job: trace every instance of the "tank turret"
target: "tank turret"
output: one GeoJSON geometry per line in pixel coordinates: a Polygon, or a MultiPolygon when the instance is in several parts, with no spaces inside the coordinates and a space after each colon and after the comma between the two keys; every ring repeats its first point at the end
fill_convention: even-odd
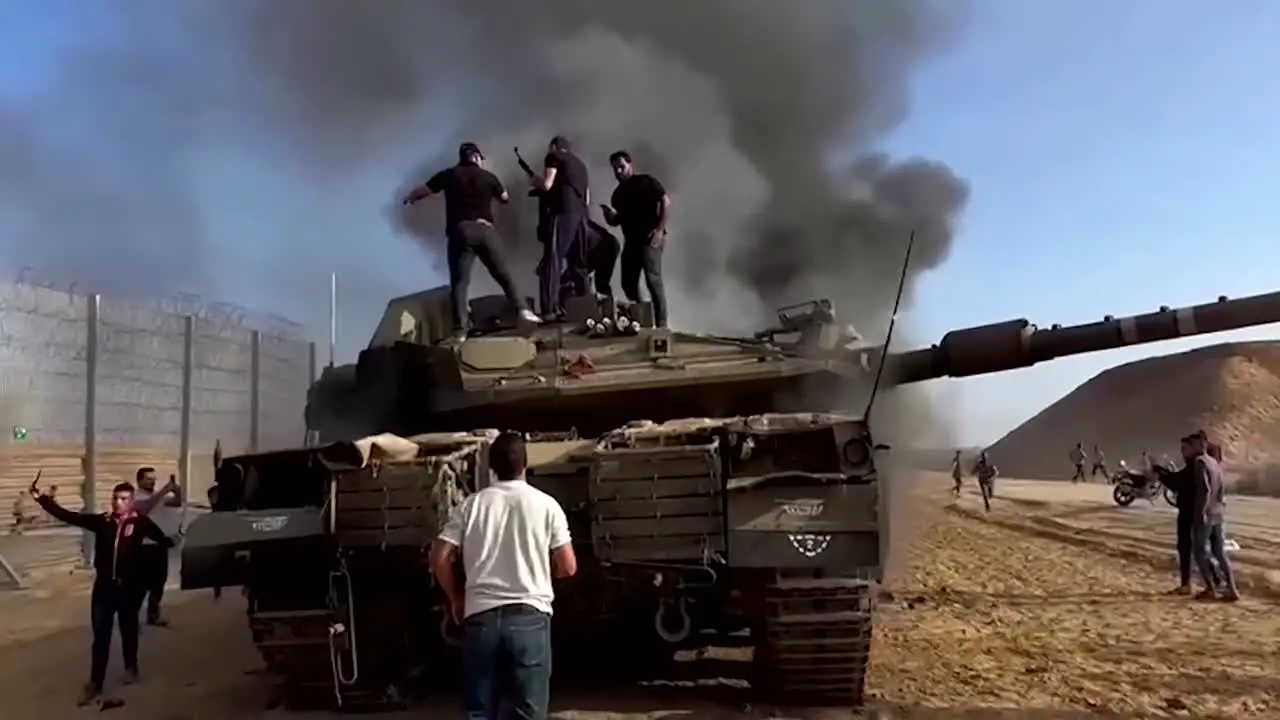
{"type": "MultiPolygon", "coordinates": [[[[465,343],[450,343],[447,287],[393,299],[356,367],[329,369],[309,396],[308,423],[326,440],[344,440],[385,431],[405,435],[480,427],[505,427],[530,431],[575,429],[589,437],[639,418],[660,421],[685,417],[714,417],[836,409],[825,405],[863,396],[879,367],[883,348],[866,343],[851,326],[841,322],[831,301],[817,300],[779,309],[777,323],[746,338],[721,337],[653,328],[648,303],[619,307],[610,299],[583,298],[571,303],[566,322],[536,326],[521,325],[498,296],[472,300],[473,334],[465,343]]],[[[897,384],[1001,372],[1065,356],[1280,322],[1280,292],[1131,316],[1111,317],[1081,325],[1038,328],[1025,318],[952,331],[933,347],[888,355],[884,383],[897,384]]]]}

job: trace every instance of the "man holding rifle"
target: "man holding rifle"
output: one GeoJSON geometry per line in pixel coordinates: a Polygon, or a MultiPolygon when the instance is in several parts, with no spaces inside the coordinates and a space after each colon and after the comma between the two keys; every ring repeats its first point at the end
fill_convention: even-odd
{"type": "Polygon", "coordinates": [[[537,174],[521,159],[521,166],[529,176],[532,192],[540,199],[539,238],[543,245],[543,257],[539,267],[541,309],[545,319],[549,320],[563,316],[567,289],[585,285],[589,195],[589,174],[585,164],[572,152],[569,141],[560,135],[550,141],[542,174],[537,174]],[[566,278],[566,270],[585,274],[579,281],[566,278]],[[580,255],[575,262],[572,253],[580,255]]]}

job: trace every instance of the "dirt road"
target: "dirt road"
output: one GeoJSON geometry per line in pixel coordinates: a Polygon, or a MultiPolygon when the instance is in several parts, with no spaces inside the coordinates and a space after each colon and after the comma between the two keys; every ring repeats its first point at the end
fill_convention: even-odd
{"type": "MultiPolygon", "coordinates": [[[[1280,624],[1275,605],[1255,598],[1237,605],[1207,604],[1163,596],[1173,578],[1139,559],[1127,560],[1017,529],[1034,521],[1035,506],[999,502],[990,521],[970,517],[977,504],[967,496],[956,510],[938,510],[914,544],[908,569],[880,614],[871,681],[878,709],[887,717],[992,718],[1064,717],[1049,711],[1082,710],[1082,717],[1276,717],[1280,710],[1280,624]]],[[[243,601],[232,591],[216,602],[204,592],[182,596],[172,605],[173,629],[150,631],[143,637],[143,684],[119,692],[128,705],[112,713],[123,718],[238,720],[284,716],[262,710],[268,690],[243,622],[243,601]]],[[[56,720],[89,716],[95,711],[74,709],[73,700],[84,673],[88,640],[83,623],[84,600],[65,589],[0,596],[0,702],[5,720],[56,720]]],[[[782,710],[749,705],[749,698],[726,691],[666,689],[600,696],[557,696],[555,718],[576,720],[684,718],[849,718],[849,712],[782,710]]],[[[442,701],[437,714],[417,709],[411,717],[457,717],[455,705],[442,701]]]]}

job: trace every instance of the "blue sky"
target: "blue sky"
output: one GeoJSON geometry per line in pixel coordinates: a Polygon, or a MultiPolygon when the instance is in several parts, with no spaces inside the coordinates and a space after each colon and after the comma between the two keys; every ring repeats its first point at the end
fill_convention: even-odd
{"type": "MultiPolygon", "coordinates": [[[[1280,62],[1273,29],[1280,27],[1280,4],[1248,0],[1215,4],[1185,0],[972,0],[973,17],[959,44],[919,73],[912,116],[883,146],[897,155],[920,155],[945,161],[972,183],[972,199],[949,264],[927,277],[913,314],[912,335],[930,343],[950,329],[1024,316],[1037,324],[1088,322],[1109,314],[1126,314],[1280,289],[1280,245],[1271,241],[1280,220],[1271,173],[1280,163],[1280,148],[1273,130],[1280,118],[1280,91],[1271,76],[1280,62]]],[[[1078,357],[995,376],[934,383],[963,443],[987,443],[1105,367],[1141,357],[1229,339],[1273,338],[1280,330],[1270,328],[1078,357]]],[[[108,17],[87,4],[0,2],[0,94],[37,90],[59,53],[109,30],[108,17]]],[[[209,221],[221,235],[242,237],[275,231],[271,213],[307,213],[312,199],[287,195],[279,178],[259,177],[252,187],[224,187],[224,202],[242,210],[237,213],[210,212],[209,221]]],[[[349,191],[368,198],[367,211],[330,219],[315,237],[321,253],[325,235],[383,232],[384,219],[372,217],[387,190],[381,177],[349,191]]],[[[421,259],[415,248],[387,237],[388,263],[405,266],[402,285],[387,289],[387,295],[422,287],[421,259]]],[[[325,278],[316,278],[316,314],[306,318],[322,336],[325,278]]],[[[238,262],[253,263],[256,249],[246,243],[234,248],[238,262]]],[[[368,337],[361,327],[343,337],[352,350],[368,337]]]]}
{"type": "MultiPolygon", "coordinates": [[[[918,333],[933,340],[950,328],[1021,317],[1041,325],[1094,321],[1107,314],[1122,315],[1280,289],[1279,205],[1274,171],[1280,164],[1280,85],[1273,80],[1280,57],[1275,31],[1280,25],[1280,4],[1249,0],[1227,3],[1181,0],[1096,0],[1019,2],[990,0],[976,3],[977,13],[961,45],[926,69],[917,80],[914,113],[887,144],[892,151],[941,158],[970,180],[974,193],[950,262],[927,279],[914,316],[918,333]]],[[[988,442],[1106,367],[1144,357],[1232,339],[1275,338],[1280,330],[1272,327],[1070,358],[1002,375],[938,382],[938,393],[953,414],[963,443],[988,442]]]]}

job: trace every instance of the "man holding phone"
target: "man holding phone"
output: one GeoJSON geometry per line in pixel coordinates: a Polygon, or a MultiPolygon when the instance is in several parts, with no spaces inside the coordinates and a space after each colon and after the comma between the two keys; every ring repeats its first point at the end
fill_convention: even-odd
{"type": "Polygon", "coordinates": [[[169,571],[169,549],[181,531],[183,497],[174,475],[170,475],[168,483],[157,492],[156,484],[157,480],[155,467],[139,467],[135,478],[137,488],[134,509],[138,514],[148,516],[171,541],[168,545],[163,545],[150,538],[142,540],[140,560],[142,568],[143,591],[145,595],[147,624],[156,627],[167,627],[168,621],[161,616],[161,604],[169,571]]]}

